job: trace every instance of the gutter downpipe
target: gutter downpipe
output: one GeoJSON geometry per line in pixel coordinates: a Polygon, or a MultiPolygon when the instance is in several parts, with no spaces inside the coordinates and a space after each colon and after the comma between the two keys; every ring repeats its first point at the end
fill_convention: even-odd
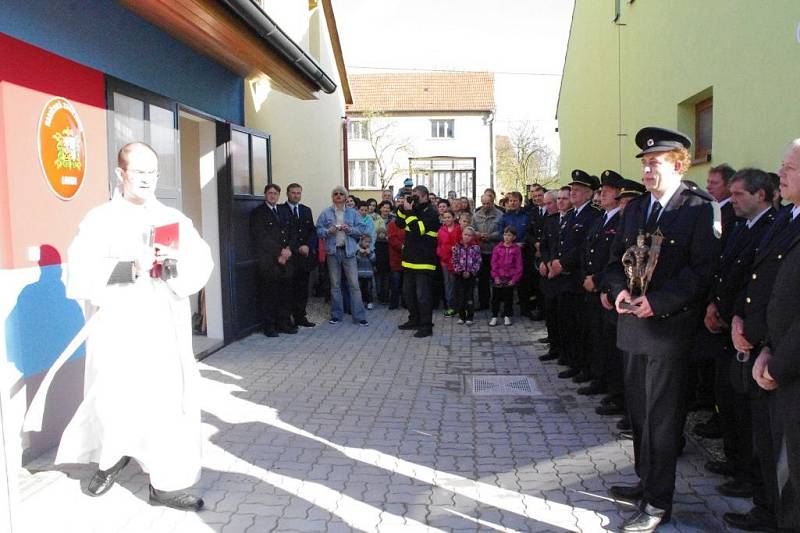
{"type": "Polygon", "coordinates": [[[348,136],[348,119],[345,115],[342,119],[342,131],[343,147],[342,151],[343,155],[343,185],[349,192],[349,162],[348,145],[349,141],[348,136]]]}
{"type": "Polygon", "coordinates": [[[335,93],[337,85],[308,54],[297,45],[264,11],[251,0],[221,0],[228,6],[254,30],[261,37],[265,40],[283,56],[298,70],[321,90],[328,94],[335,93]]]}

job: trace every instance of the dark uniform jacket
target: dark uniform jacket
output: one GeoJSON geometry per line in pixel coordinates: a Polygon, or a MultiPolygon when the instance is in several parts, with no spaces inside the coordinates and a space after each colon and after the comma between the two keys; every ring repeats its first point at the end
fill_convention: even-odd
{"type": "Polygon", "coordinates": [[[741,317],[744,322],[744,335],[747,340],[756,347],[755,353],[767,336],[766,311],[778,271],[788,248],[800,231],[800,217],[791,222],[791,205],[782,209],[776,216],[772,224],[765,232],[756,252],[752,264],[746,289],[737,300],[735,314],[741,317]]]}
{"type": "MultiPolygon", "coordinates": [[[[798,302],[800,302],[800,233],[795,232],[792,238],[787,241],[783,250],[784,256],[777,274],[767,309],[768,343],[771,347],[773,355],[768,365],[769,372],[779,385],[779,390],[791,385],[800,390],[800,315],[797,311],[798,302]]],[[[797,417],[796,411],[791,415],[797,417]]],[[[799,402],[794,409],[800,406],[799,402]]]]}
{"type": "Polygon", "coordinates": [[[276,207],[277,214],[267,207],[266,203],[262,203],[251,212],[250,219],[250,227],[254,250],[254,254],[258,262],[258,266],[260,274],[269,278],[285,277],[290,275],[289,261],[285,265],[278,264],[278,258],[282,249],[290,245],[289,232],[289,222],[283,216],[280,209],[276,207]]]}
{"type": "MultiPolygon", "coordinates": [[[[664,236],[659,258],[646,294],[655,316],[642,320],[630,314],[620,315],[618,321],[618,347],[624,351],[636,354],[665,355],[688,350],[705,305],[712,278],[713,261],[717,253],[718,239],[714,231],[714,219],[713,198],[702,190],[692,190],[681,184],[663,209],[657,226],[664,236]]],[[[622,256],[629,247],[635,244],[640,231],[644,231],[652,194],[646,193],[630,202],[623,212],[607,266],[605,283],[609,289],[609,299],[613,302],[621,291],[627,288],[627,281],[621,262],[622,256]]]]}
{"type": "Polygon", "coordinates": [[[574,208],[567,219],[566,225],[561,233],[557,249],[554,258],[560,260],[563,270],[557,278],[563,278],[561,289],[576,292],[583,292],[582,285],[583,280],[580,270],[585,242],[590,228],[598,218],[602,216],[602,212],[590,202],[576,215],[574,208]]]}
{"type": "Polygon", "coordinates": [[[546,215],[542,215],[539,209],[535,204],[531,204],[526,210],[528,214],[528,224],[525,231],[524,243],[524,247],[527,258],[532,264],[535,257],[536,249],[535,245],[541,242],[543,236],[544,226],[546,215]]]}
{"type": "MultiPolygon", "coordinates": [[[[545,216],[540,244],[540,258],[538,258],[535,265],[537,269],[541,263],[547,263],[556,258],[561,233],[566,226],[571,210],[562,217],[559,212],[545,216]]],[[[559,287],[562,283],[564,278],[560,276],[554,279],[542,278],[541,289],[544,294],[548,296],[554,296],[559,291],[559,287]]]]}
{"type": "Polygon", "coordinates": [[[286,202],[277,206],[282,219],[286,221],[290,248],[293,254],[291,260],[299,268],[303,268],[307,270],[313,269],[317,262],[318,239],[314,219],[310,208],[302,204],[298,204],[298,217],[295,217],[290,204],[286,202]],[[308,257],[304,257],[299,254],[298,250],[301,245],[305,245],[309,247],[309,252],[308,257]]]}
{"type": "Polygon", "coordinates": [[[404,229],[406,233],[402,254],[402,267],[414,270],[434,271],[439,261],[436,251],[440,223],[437,211],[430,202],[415,204],[410,212],[406,212],[401,205],[397,210],[396,224],[400,229],[404,229]]]}
{"type": "Polygon", "coordinates": [[[587,276],[593,276],[595,284],[599,289],[602,285],[603,281],[602,273],[608,262],[611,246],[616,235],[620,219],[620,215],[621,211],[617,211],[608,221],[605,225],[603,225],[604,215],[597,218],[589,229],[583,249],[584,251],[582,259],[581,274],[581,280],[587,276]]]}
{"type": "Polygon", "coordinates": [[[733,315],[737,298],[745,289],[751,274],[751,269],[756,249],[766,230],[772,223],[777,213],[773,208],[769,208],[751,228],[747,228],[746,220],[737,220],[735,224],[723,230],[723,235],[727,234],[727,239],[723,250],[719,257],[719,268],[715,274],[710,299],[716,306],[721,318],[729,323],[733,315]]]}

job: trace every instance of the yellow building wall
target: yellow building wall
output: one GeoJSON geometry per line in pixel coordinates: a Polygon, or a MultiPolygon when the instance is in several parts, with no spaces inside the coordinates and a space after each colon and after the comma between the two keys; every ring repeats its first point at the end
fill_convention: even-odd
{"type": "MultiPolygon", "coordinates": [[[[303,47],[339,86],[334,94],[317,93],[318,100],[303,101],[271,89],[267,80],[252,78],[245,80],[245,126],[271,134],[273,182],[282,186],[281,201],[285,200],[285,190],[288,183],[297,182],[303,186],[303,203],[311,207],[315,217],[331,202],[330,193],[333,187],[343,183],[342,118],[345,114],[345,103],[323,11],[321,4],[309,12],[307,0],[284,2],[278,13],[268,12],[285,31],[294,30],[289,36],[303,47]]],[[[270,2],[265,5],[268,9],[274,4],[270,2]]]]}
{"type": "Polygon", "coordinates": [[[786,143],[800,135],[800,45],[798,38],[800,3],[794,0],[771,0],[767,2],[749,2],[742,0],[673,0],[669,2],[621,1],[619,21],[613,22],[615,0],[576,0],[558,110],[561,145],[561,181],[566,182],[572,168],[580,168],[596,174],[606,168],[619,169],[624,176],[637,180],[641,173],[634,138],[641,126],[656,125],[679,129],[695,138],[693,104],[709,93],[714,93],[712,161],[695,165],[686,177],[703,185],[709,167],[726,162],[737,168],[753,165],[773,172],[778,166],[786,143]]]}

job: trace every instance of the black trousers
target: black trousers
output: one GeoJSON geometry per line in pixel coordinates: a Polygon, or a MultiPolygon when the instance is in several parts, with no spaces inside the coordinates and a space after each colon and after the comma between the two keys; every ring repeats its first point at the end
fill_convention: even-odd
{"type": "Polygon", "coordinates": [[[503,308],[503,316],[509,317],[513,315],[513,306],[514,286],[508,286],[500,287],[494,286],[492,289],[492,297],[491,308],[492,316],[495,317],[499,316],[500,307],[502,302],[503,308]]]}
{"type": "Polygon", "coordinates": [[[459,274],[454,274],[454,295],[455,307],[461,320],[470,321],[474,319],[474,301],[475,277],[473,276],[466,278],[459,274]]]}
{"type": "Polygon", "coordinates": [[[259,268],[259,297],[263,320],[263,327],[265,331],[273,331],[288,325],[290,320],[290,315],[288,305],[290,291],[289,290],[291,277],[282,277],[270,271],[259,268]]]}
{"type": "Polygon", "coordinates": [[[608,343],[607,354],[608,360],[605,381],[609,395],[613,395],[619,398],[624,398],[624,376],[623,353],[617,346],[616,340],[617,336],[616,311],[608,311],[604,309],[603,322],[603,326],[605,333],[605,337],[608,343]]]}
{"type": "Polygon", "coordinates": [[[659,356],[625,353],[624,357],[625,371],[625,389],[627,408],[631,418],[634,440],[635,470],[641,481],[644,489],[643,501],[663,510],[671,509],[673,500],[679,444],[682,435],[685,416],[684,401],[688,366],[687,355],[679,351],[659,356]]]}
{"type": "Polygon", "coordinates": [[[363,277],[359,277],[358,280],[361,293],[362,297],[362,302],[365,306],[372,302],[373,278],[363,277]]]}
{"type": "Polygon", "coordinates": [[[432,302],[434,277],[441,275],[432,270],[403,269],[403,297],[409,312],[409,322],[416,325],[421,329],[431,330],[433,326],[432,313],[432,302]]]}
{"type": "Polygon", "coordinates": [[[289,301],[290,309],[290,313],[295,323],[306,319],[306,310],[309,294],[309,280],[310,274],[308,270],[302,266],[298,265],[293,272],[291,283],[291,297],[289,301]]]}
{"type": "Polygon", "coordinates": [[[558,292],[557,301],[557,315],[559,346],[559,354],[562,362],[571,367],[576,367],[580,368],[581,364],[579,352],[580,337],[575,333],[580,329],[579,316],[580,312],[578,309],[579,303],[577,294],[567,290],[558,292]]]}
{"type": "Polygon", "coordinates": [[[482,254],[482,260],[478,276],[478,291],[479,309],[487,309],[490,307],[491,295],[491,254],[482,254]]]}
{"type": "Polygon", "coordinates": [[[548,294],[543,301],[544,305],[545,322],[547,331],[547,335],[550,341],[550,347],[549,351],[552,353],[564,354],[560,341],[560,333],[558,323],[558,305],[557,296],[553,294],[548,294]]]}
{"type": "MultiPolygon", "coordinates": [[[[586,333],[584,347],[589,369],[593,379],[607,385],[610,359],[609,348],[609,341],[607,337],[607,328],[605,327],[604,310],[600,302],[600,293],[585,293],[584,300],[586,333]]],[[[615,337],[613,341],[615,345],[615,337]]]]}

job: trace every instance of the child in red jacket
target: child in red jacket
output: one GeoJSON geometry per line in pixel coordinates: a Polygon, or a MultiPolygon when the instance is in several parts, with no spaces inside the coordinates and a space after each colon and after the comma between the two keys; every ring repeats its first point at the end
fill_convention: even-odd
{"type": "Polygon", "coordinates": [[[491,276],[493,283],[491,307],[492,315],[488,326],[496,326],[501,303],[503,304],[504,320],[504,325],[509,327],[512,323],[511,318],[513,314],[513,304],[514,288],[521,278],[523,271],[521,249],[515,242],[516,236],[516,229],[512,226],[507,226],[503,233],[503,242],[499,243],[493,250],[491,262],[491,276]]]}
{"type": "Polygon", "coordinates": [[[453,211],[449,209],[442,214],[442,224],[438,230],[437,255],[439,258],[444,282],[445,296],[445,306],[444,317],[452,317],[456,315],[453,297],[454,277],[453,268],[451,261],[454,246],[461,242],[462,238],[460,225],[456,221],[453,211]]]}

